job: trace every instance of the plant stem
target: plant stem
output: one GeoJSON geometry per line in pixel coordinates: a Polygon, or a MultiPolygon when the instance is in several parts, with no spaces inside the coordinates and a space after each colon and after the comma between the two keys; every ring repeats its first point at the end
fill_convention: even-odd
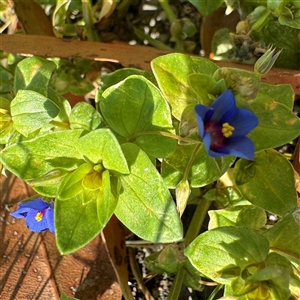
{"type": "Polygon", "coordinates": [[[213,300],[216,295],[223,286],[224,285],[220,284],[217,286],[216,287],[210,295],[208,299],[206,300],[213,300]]]}
{"type": "Polygon", "coordinates": [[[57,127],[65,129],[70,129],[70,124],[68,123],[61,122],[52,120],[50,123],[51,124],[57,127]]]}
{"type": "Polygon", "coordinates": [[[123,0],[117,5],[116,9],[118,12],[118,18],[121,19],[126,15],[128,10],[130,6],[133,2],[133,0],[123,0]]]}
{"type": "Polygon", "coordinates": [[[167,299],[170,300],[177,300],[179,297],[180,292],[183,281],[185,275],[185,271],[184,268],[181,267],[176,275],[175,279],[174,280],[170,291],[167,299]]]}
{"type": "Polygon", "coordinates": [[[173,51],[173,49],[162,42],[158,40],[152,38],[147,34],[137,28],[134,27],[133,30],[135,35],[140,39],[147,40],[149,44],[155,47],[155,48],[164,50],[173,51]]]}
{"type": "Polygon", "coordinates": [[[168,0],[159,0],[159,2],[166,14],[168,19],[171,24],[176,20],[176,17],[173,11],[168,2],[168,0]]]}
{"type": "MultiPolygon", "coordinates": [[[[201,199],[197,207],[184,239],[184,244],[187,245],[191,243],[198,235],[204,220],[207,212],[212,202],[205,199],[201,199]]],[[[185,274],[185,270],[184,268],[180,268],[177,273],[171,289],[170,293],[168,297],[168,300],[174,300],[179,298],[179,294],[181,289],[181,287],[185,274]]]]}
{"type": "Polygon", "coordinates": [[[146,299],[147,300],[154,300],[153,296],[151,294],[145,285],[142,277],[137,263],[135,257],[135,250],[134,252],[133,248],[128,248],[128,252],[130,265],[132,272],[137,282],[138,286],[138,287],[143,293],[146,299]]]}
{"type": "Polygon", "coordinates": [[[185,169],[184,175],[183,176],[182,181],[184,181],[188,179],[188,175],[190,171],[190,169],[197,154],[200,148],[201,144],[200,142],[196,147],[195,147],[193,152],[185,169]]]}
{"type": "Polygon", "coordinates": [[[85,24],[85,26],[87,37],[89,41],[100,41],[100,39],[98,35],[96,30],[93,29],[93,16],[91,4],[90,0],[81,0],[82,4],[82,11],[85,24]]]}
{"type": "Polygon", "coordinates": [[[203,198],[202,198],[199,203],[197,207],[187,231],[184,241],[185,245],[187,245],[191,243],[198,235],[208,210],[212,202],[203,198]]]}
{"type": "Polygon", "coordinates": [[[179,140],[180,141],[185,142],[188,144],[195,144],[199,143],[199,145],[201,145],[200,141],[197,141],[192,139],[179,136],[169,132],[161,131],[143,131],[145,132],[140,132],[138,133],[133,137],[129,140],[133,140],[139,136],[145,135],[149,135],[152,134],[164,136],[179,140]]]}

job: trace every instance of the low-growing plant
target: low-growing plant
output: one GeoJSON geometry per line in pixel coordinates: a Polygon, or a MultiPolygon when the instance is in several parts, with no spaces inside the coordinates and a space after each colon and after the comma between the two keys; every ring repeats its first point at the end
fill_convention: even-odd
{"type": "Polygon", "coordinates": [[[83,101],[72,107],[55,86],[62,72],[54,61],[36,57],[25,58],[13,65],[1,68],[2,84],[0,103],[0,121],[1,161],[4,175],[6,169],[22,179],[40,195],[21,204],[13,216],[25,218],[29,228],[38,232],[48,228],[55,233],[57,246],[61,254],[68,254],[83,247],[102,231],[113,214],[139,238],[156,243],[164,243],[166,247],[146,258],[146,264],[151,271],[176,276],[168,299],[177,299],[182,283],[196,290],[203,290],[207,281],[214,281],[217,285],[215,292],[224,287],[224,299],[297,299],[300,294],[300,233],[294,170],[287,158],[273,149],[298,138],[300,131],[300,120],[293,112],[294,94],[291,86],[286,84],[272,85],[260,81],[262,73],[268,71],[274,62],[272,49],[257,64],[254,72],[231,68],[221,68],[207,59],[175,53],[156,58],[151,63],[153,74],[135,69],[120,69],[101,78],[102,83],[97,91],[94,106],[83,101]],[[183,232],[181,217],[187,205],[193,205],[195,211],[187,231],[183,232]],[[267,214],[275,214],[279,220],[273,226],[267,223],[267,214]],[[207,213],[209,217],[208,230],[199,233],[207,213]]]}

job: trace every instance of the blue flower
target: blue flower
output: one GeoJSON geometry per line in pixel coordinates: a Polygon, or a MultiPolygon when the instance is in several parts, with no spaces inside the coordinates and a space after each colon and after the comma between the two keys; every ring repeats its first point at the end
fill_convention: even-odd
{"type": "Polygon", "coordinates": [[[249,110],[236,107],[235,98],[233,94],[230,90],[227,90],[219,96],[209,107],[199,104],[195,105],[195,110],[199,134],[209,155],[213,157],[218,157],[226,155],[231,155],[251,160],[254,158],[254,144],[246,135],[258,125],[258,119],[256,115],[249,110]]]}
{"type": "Polygon", "coordinates": [[[40,198],[35,199],[26,202],[20,203],[18,209],[10,214],[12,216],[16,218],[25,218],[27,227],[31,230],[35,232],[39,232],[44,231],[48,229],[53,233],[55,233],[54,222],[54,202],[49,203],[45,202],[40,198]]]}

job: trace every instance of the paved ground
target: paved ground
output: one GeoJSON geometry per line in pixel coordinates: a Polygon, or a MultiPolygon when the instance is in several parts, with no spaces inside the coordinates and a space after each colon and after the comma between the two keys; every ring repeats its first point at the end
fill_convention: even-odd
{"type": "Polygon", "coordinates": [[[81,300],[99,300],[108,299],[117,300],[121,299],[121,292],[115,274],[104,246],[100,237],[95,238],[93,241],[82,249],[70,255],[62,256],[59,254],[55,244],[55,236],[49,232],[39,234],[29,231],[26,227],[24,219],[14,219],[8,214],[17,208],[17,203],[26,198],[33,193],[21,180],[13,176],[5,177],[0,174],[0,299],[9,300],[37,299],[42,300],[54,300],[59,299],[59,295],[62,293],[68,296],[76,297],[81,300]]]}

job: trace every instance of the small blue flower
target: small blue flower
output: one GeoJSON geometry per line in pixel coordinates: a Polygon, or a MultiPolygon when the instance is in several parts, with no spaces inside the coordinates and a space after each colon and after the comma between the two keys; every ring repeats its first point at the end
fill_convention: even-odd
{"type": "Polygon", "coordinates": [[[236,107],[235,98],[233,94],[230,90],[227,90],[219,96],[209,107],[199,104],[195,105],[195,110],[199,134],[209,155],[213,157],[218,157],[226,155],[231,155],[251,160],[254,158],[254,144],[246,135],[258,125],[258,119],[256,115],[249,110],[236,107]]]}
{"type": "Polygon", "coordinates": [[[19,205],[18,209],[10,214],[12,216],[16,218],[25,218],[27,227],[31,230],[35,232],[39,232],[44,231],[48,229],[53,233],[55,233],[54,220],[54,202],[49,203],[45,202],[40,198],[38,198],[33,200],[21,203],[19,205]]]}

